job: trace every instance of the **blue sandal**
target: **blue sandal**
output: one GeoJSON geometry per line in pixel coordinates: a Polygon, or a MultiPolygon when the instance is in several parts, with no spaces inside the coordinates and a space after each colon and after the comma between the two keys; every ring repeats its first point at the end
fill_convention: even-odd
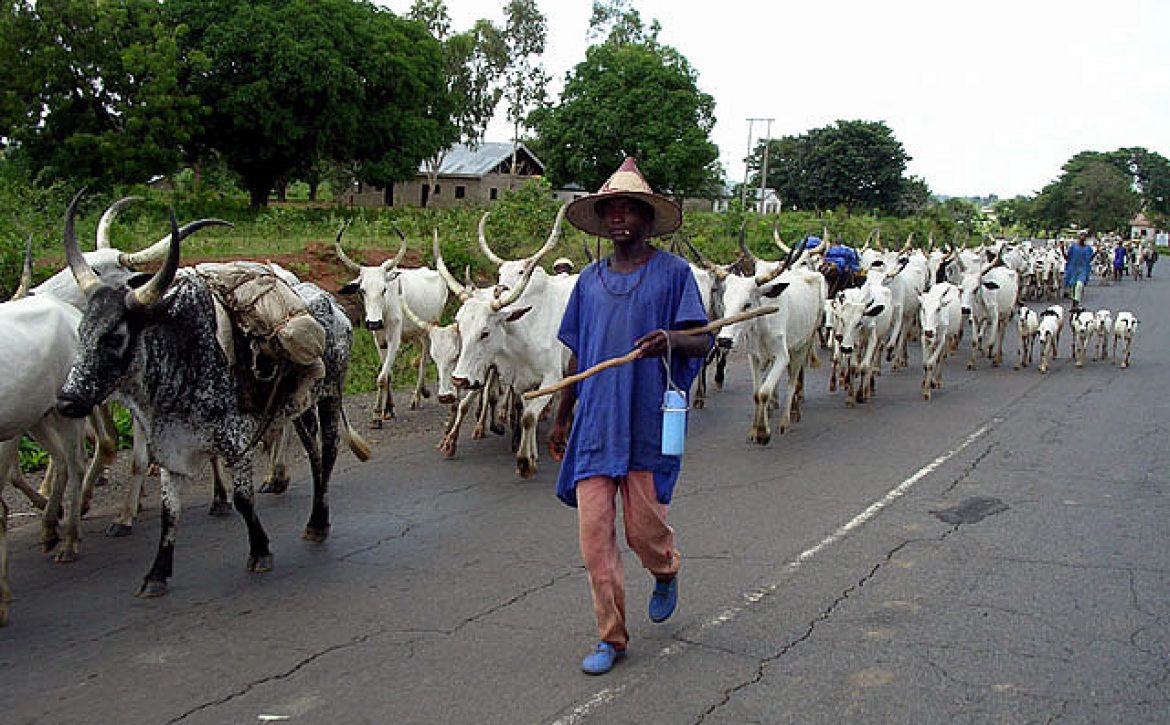
{"type": "Polygon", "coordinates": [[[660,623],[670,618],[676,608],[678,597],[678,575],[667,581],[657,580],[649,602],[649,617],[652,622],[660,623]]]}
{"type": "Polygon", "coordinates": [[[625,657],[625,649],[619,650],[609,643],[602,641],[597,644],[592,652],[582,660],[581,667],[584,672],[591,675],[597,675],[604,674],[611,670],[617,660],[625,657]]]}

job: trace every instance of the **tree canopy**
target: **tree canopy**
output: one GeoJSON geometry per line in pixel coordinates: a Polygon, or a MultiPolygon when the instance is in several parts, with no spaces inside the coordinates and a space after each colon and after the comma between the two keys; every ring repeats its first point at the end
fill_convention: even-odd
{"type": "Polygon", "coordinates": [[[205,72],[205,59],[190,50],[185,28],[172,26],[162,20],[158,0],[127,0],[117,3],[95,3],[90,0],[42,0],[5,4],[0,21],[0,134],[8,143],[12,158],[35,175],[52,180],[64,178],[87,183],[141,182],[156,174],[171,172],[179,162],[182,145],[190,141],[203,116],[199,98],[183,85],[184,74],[205,72]]]}
{"type": "Polygon", "coordinates": [[[715,121],[713,97],[698,88],[696,72],[677,50],[658,43],[654,33],[631,33],[628,25],[622,24],[620,33],[612,33],[605,41],[587,48],[586,58],[569,73],[559,102],[538,108],[527,119],[537,138],[530,142],[555,185],[574,183],[596,190],[628,154],[637,157],[641,169],[654,189],[679,196],[709,192],[719,183],[718,149],[709,137],[715,121]]]}
{"type": "Polygon", "coordinates": [[[776,189],[786,207],[811,210],[843,208],[909,213],[921,209],[929,198],[929,191],[924,180],[903,177],[910,158],[889,127],[882,121],[840,120],[834,124],[809,131],[799,136],[790,136],[759,145],[749,160],[749,170],[754,170],[755,184],[759,182],[765,146],[769,147],[766,186],[776,189]]]}

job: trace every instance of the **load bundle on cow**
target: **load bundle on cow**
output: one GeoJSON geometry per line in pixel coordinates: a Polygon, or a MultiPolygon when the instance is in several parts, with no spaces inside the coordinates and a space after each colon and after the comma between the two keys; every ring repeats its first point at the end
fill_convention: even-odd
{"type": "Polygon", "coordinates": [[[172,213],[172,230],[164,264],[145,284],[107,283],[94,273],[79,250],[73,228],[77,196],[67,210],[64,240],[69,267],[88,303],[80,328],[81,350],[58,397],[57,409],[66,416],[79,417],[113,394],[131,410],[144,429],[152,458],[159,463],[163,488],[160,543],[156,557],[139,591],[140,597],[165,595],[173,567],[174,546],[181,509],[179,495],[184,481],[204,468],[213,455],[221,458],[233,474],[233,503],[247,525],[249,545],[248,570],[267,571],[274,565],[268,537],[256,515],[251,475],[252,449],[267,427],[292,422],[307,452],[313,476],[313,504],[303,538],[322,542],[329,533],[328,484],[342,435],[359,459],[369,452],[344,419],[341,394],[353,335],[347,317],[327,293],[308,283],[294,288],[326,335],[321,360],[326,374],[314,381],[305,408],[294,398],[301,382],[295,374],[278,373],[270,380],[239,374],[239,360],[233,365],[221,347],[211,284],[192,269],[177,275],[180,253],[179,232],[172,213]]]}

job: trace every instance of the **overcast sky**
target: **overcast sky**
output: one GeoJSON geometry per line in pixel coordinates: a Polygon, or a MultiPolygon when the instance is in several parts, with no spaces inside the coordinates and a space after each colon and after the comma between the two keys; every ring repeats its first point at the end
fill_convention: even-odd
{"type": "MultiPolygon", "coordinates": [[[[842,119],[886,122],[911,158],[907,172],[925,179],[934,193],[955,196],[998,194],[1002,198],[1035,193],[1059,175],[1061,166],[1075,153],[1141,146],[1170,158],[1170,2],[1163,0],[983,0],[969,3],[940,0],[819,0],[811,2],[728,0],[633,0],[646,23],[657,17],[663,27],[659,40],[679,50],[697,71],[700,89],[714,96],[717,122],[712,136],[730,181],[742,181],[750,118],[772,118],[771,137],[797,135],[842,119]]],[[[554,80],[554,99],[567,72],[584,59],[592,0],[537,0],[548,19],[548,46],[542,62],[554,80]]],[[[502,25],[504,3],[479,0],[445,0],[456,31],[468,29],[480,16],[502,25]]],[[[509,141],[510,127],[497,119],[489,129],[487,141],[509,141]]],[[[406,13],[412,0],[378,0],[397,13],[406,13]]],[[[763,139],[767,125],[755,123],[752,136],[763,139]]]]}

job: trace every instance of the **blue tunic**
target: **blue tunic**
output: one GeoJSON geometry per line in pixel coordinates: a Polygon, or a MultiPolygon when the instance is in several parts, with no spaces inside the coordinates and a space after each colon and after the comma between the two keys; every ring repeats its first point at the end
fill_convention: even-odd
{"type": "MultiPolygon", "coordinates": [[[[661,455],[662,401],[667,382],[663,357],[642,359],[605,370],[577,383],[577,406],[557,485],[557,495],[565,504],[576,507],[576,482],[594,475],[621,477],[633,469],[653,472],[658,502],[669,504],[680,467],[680,457],[661,455]]],[[[579,371],[605,360],[630,353],[637,339],[656,329],[678,329],[708,322],[689,264],[679,257],[658,249],[645,265],[629,274],[614,273],[608,266],[609,257],[587,266],[581,273],[570,298],[557,337],[576,354],[579,371]]],[[[671,356],[671,377],[677,388],[688,390],[702,363],[702,359],[671,356]]]]}
{"type": "Polygon", "coordinates": [[[1094,255],[1093,247],[1086,245],[1074,244],[1068,249],[1064,279],[1065,286],[1072,286],[1078,281],[1087,284],[1090,276],[1091,262],[1094,255]]]}

